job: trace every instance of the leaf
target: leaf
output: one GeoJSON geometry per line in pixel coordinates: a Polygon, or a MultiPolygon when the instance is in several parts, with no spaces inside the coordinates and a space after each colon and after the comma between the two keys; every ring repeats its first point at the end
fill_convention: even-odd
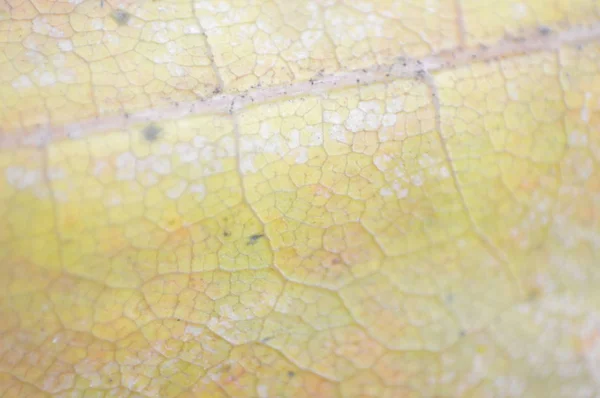
{"type": "Polygon", "coordinates": [[[512,0],[354,1],[272,0],[268,1],[176,0],[9,0],[0,6],[0,297],[0,397],[32,397],[256,397],[592,397],[600,391],[600,173],[600,11],[594,0],[554,0],[519,2],[512,0]]]}

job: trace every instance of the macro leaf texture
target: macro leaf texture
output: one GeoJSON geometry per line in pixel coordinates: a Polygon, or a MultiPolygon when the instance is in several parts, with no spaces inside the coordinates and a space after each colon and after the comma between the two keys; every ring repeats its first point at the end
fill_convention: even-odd
{"type": "Polygon", "coordinates": [[[539,397],[600,398],[600,3],[595,0],[0,0],[0,396],[77,398],[208,397],[539,397]]]}

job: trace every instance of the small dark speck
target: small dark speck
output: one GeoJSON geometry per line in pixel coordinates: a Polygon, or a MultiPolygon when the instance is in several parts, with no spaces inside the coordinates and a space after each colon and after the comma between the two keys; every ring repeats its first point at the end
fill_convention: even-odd
{"type": "Polygon", "coordinates": [[[465,331],[461,330],[459,334],[460,334],[460,337],[464,337],[466,335],[465,331]]]}
{"type": "Polygon", "coordinates": [[[175,319],[179,322],[182,320],[179,318],[175,319]]]}
{"type": "Polygon", "coordinates": [[[145,127],[142,131],[142,133],[147,141],[155,141],[158,137],[161,131],[159,127],[154,124],[149,124],[149,125],[145,127]]]}
{"type": "Polygon", "coordinates": [[[261,338],[261,343],[265,343],[273,339],[273,337],[266,337],[262,339],[261,338]]]}
{"type": "Polygon", "coordinates": [[[124,114],[125,118],[129,118],[129,113],[126,113],[124,114]]]}
{"type": "Polygon", "coordinates": [[[295,372],[293,371],[288,371],[288,377],[292,378],[293,377],[295,376],[295,372]]]}
{"type": "Polygon", "coordinates": [[[231,234],[229,231],[224,231],[223,234],[224,237],[228,237],[232,235],[231,234]]]}
{"type": "Polygon", "coordinates": [[[549,35],[552,31],[549,27],[545,26],[542,26],[538,28],[539,33],[544,36],[545,36],[549,35]]]}
{"type": "Polygon", "coordinates": [[[111,15],[113,19],[118,25],[122,26],[127,25],[128,21],[130,20],[131,16],[127,11],[121,10],[114,10],[111,15]]]}
{"type": "Polygon", "coordinates": [[[532,289],[528,294],[528,299],[531,300],[535,300],[539,297],[540,293],[539,290],[535,289],[532,289]]]}
{"type": "Polygon", "coordinates": [[[258,240],[264,236],[263,234],[254,234],[249,237],[249,239],[247,245],[254,245],[258,240]]]}

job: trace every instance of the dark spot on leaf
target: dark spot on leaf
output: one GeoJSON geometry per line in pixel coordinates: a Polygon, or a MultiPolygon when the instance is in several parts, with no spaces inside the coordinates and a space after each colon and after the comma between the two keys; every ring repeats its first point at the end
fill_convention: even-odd
{"type": "Polygon", "coordinates": [[[536,300],[540,295],[540,291],[537,289],[532,289],[528,294],[528,300],[536,300]]]}
{"type": "Polygon", "coordinates": [[[158,137],[161,131],[159,127],[154,124],[150,124],[143,129],[142,132],[144,136],[147,141],[155,141],[158,137]]]}
{"type": "Polygon", "coordinates": [[[127,25],[127,24],[131,17],[131,14],[124,10],[114,10],[111,14],[111,16],[116,23],[121,26],[127,25]]]}
{"type": "Polygon", "coordinates": [[[223,236],[228,237],[232,234],[228,231],[224,231],[223,234],[223,236]]]}
{"type": "Polygon", "coordinates": [[[273,339],[272,335],[271,337],[266,337],[262,339],[261,338],[261,343],[265,343],[273,339]]]}
{"type": "Polygon", "coordinates": [[[538,29],[539,33],[544,36],[545,36],[549,35],[552,31],[549,27],[545,26],[540,26],[538,29]]]}
{"type": "Polygon", "coordinates": [[[250,236],[247,244],[250,245],[254,245],[258,240],[264,236],[263,234],[255,234],[250,236]]]}
{"type": "Polygon", "coordinates": [[[295,376],[295,372],[293,371],[288,371],[288,377],[292,378],[293,377],[295,376]]]}

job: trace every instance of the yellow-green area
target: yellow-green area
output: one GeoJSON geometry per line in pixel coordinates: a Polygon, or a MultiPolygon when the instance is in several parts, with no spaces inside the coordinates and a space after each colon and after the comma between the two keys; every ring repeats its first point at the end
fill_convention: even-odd
{"type": "Polygon", "coordinates": [[[488,48],[507,38],[517,43],[533,35],[553,35],[600,23],[594,0],[346,0],[7,0],[0,4],[0,128],[4,138],[49,131],[50,139],[41,145],[0,145],[0,397],[121,397],[596,397],[600,392],[600,43],[561,43],[536,52],[518,51],[497,58],[348,86],[324,85],[319,91],[281,96],[227,112],[218,110],[78,134],[69,139],[52,136],[59,126],[105,119],[220,95],[243,96],[246,89],[263,90],[355,71],[444,52],[488,48]]]}

